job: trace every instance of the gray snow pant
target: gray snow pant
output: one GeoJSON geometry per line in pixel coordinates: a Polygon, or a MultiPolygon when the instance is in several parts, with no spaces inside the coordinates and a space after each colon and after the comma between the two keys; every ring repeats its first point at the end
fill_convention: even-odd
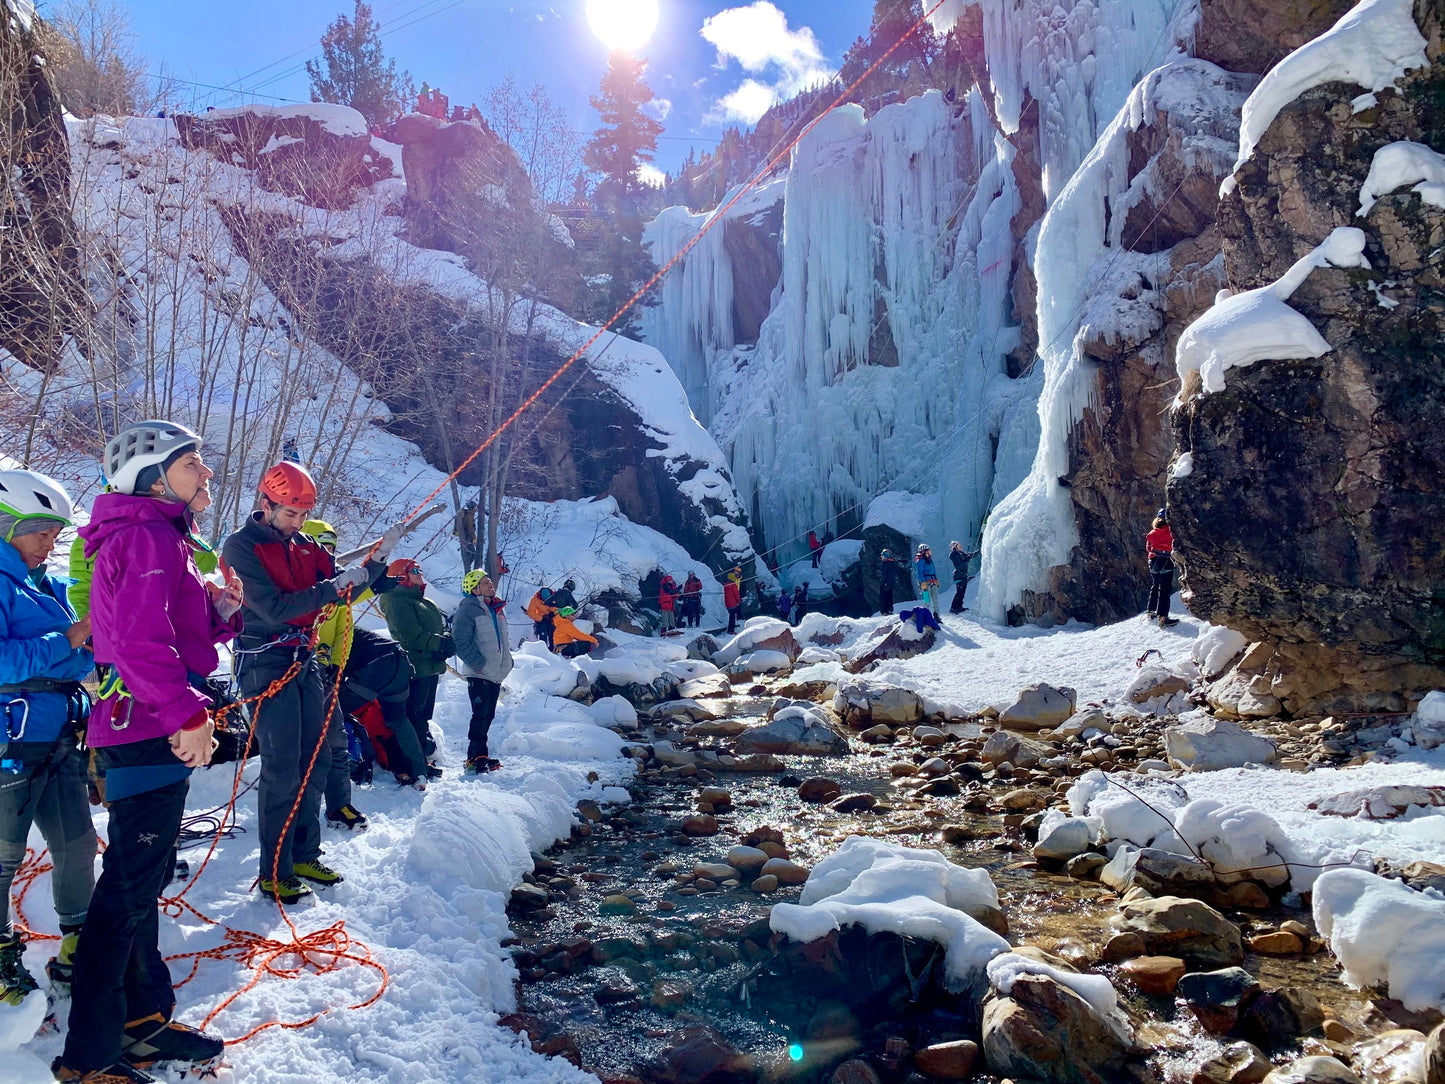
{"type": "MultiPolygon", "coordinates": [[[[260,877],[286,879],[293,875],[293,862],[314,862],[320,855],[320,808],[333,758],[327,734],[327,693],[316,658],[309,656],[300,669],[276,694],[254,705],[253,727],[262,760],[258,791],[258,813],[260,844],[260,877]],[[289,829],[282,832],[300,793],[301,799],[289,829]],[[314,753],[317,757],[303,794],[302,784],[314,753]]],[[[243,698],[256,696],[289,667],[294,656],[291,650],[274,648],[259,655],[247,656],[238,679],[243,698]]]]}
{"type": "Polygon", "coordinates": [[[32,824],[39,827],[53,860],[52,894],[60,925],[78,926],[84,923],[94,886],[94,860],[98,848],[88,798],[84,758],[72,744],[59,745],[49,764],[28,766],[19,773],[0,772],[0,937],[11,933],[10,907],[12,882],[25,857],[27,838],[32,824]]]}

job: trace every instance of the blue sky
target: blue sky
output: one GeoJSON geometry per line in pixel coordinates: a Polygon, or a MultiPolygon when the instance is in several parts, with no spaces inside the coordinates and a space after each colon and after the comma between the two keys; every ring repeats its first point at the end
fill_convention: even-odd
{"type": "MultiPolygon", "coordinates": [[[[674,170],[692,145],[708,147],[724,128],[756,114],[772,93],[787,92],[819,71],[836,70],[848,45],[867,29],[873,0],[760,0],[747,4],[702,0],[662,0],[660,22],[650,44],[638,51],[649,60],[649,85],[668,105],[657,165],[674,170]]],[[[446,92],[454,104],[477,100],[510,69],[524,86],[539,81],[570,114],[579,130],[590,133],[597,120],[588,103],[606,66],[607,51],[588,27],[584,0],[373,0],[373,12],[382,29],[384,48],[419,84],[424,79],[446,92]]],[[[319,52],[317,41],[335,15],[352,9],[352,0],[245,0],[241,3],[211,3],[194,0],[128,0],[138,48],[150,61],[178,78],[229,89],[183,88],[199,105],[233,106],[248,102],[309,101],[308,80],[300,64],[319,52]]]]}

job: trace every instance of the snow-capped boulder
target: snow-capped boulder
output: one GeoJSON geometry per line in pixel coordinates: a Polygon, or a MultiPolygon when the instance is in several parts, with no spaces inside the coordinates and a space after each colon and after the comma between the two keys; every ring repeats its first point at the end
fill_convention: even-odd
{"type": "Polygon", "coordinates": [[[1445,900],[1360,869],[1330,869],[1321,874],[1313,886],[1312,904],[1315,924],[1340,963],[1345,981],[1354,987],[1385,986],[1389,994],[1414,1012],[1431,1008],[1445,1010],[1445,900]]]}
{"type": "Polygon", "coordinates": [[[1182,722],[1165,730],[1165,748],[1171,763],[1183,768],[1200,771],[1211,771],[1253,764],[1268,764],[1274,761],[1277,747],[1272,739],[1249,733],[1231,721],[1204,716],[1182,722]]]}
{"type": "Polygon", "coordinates": [[[915,722],[923,716],[923,701],[917,693],[909,689],[870,681],[865,677],[840,680],[833,701],[833,709],[851,728],[860,729],[878,723],[898,724],[915,722]]]}
{"type": "Polygon", "coordinates": [[[835,730],[825,710],[817,707],[790,706],[779,711],[768,722],[750,728],[738,736],[734,744],[735,751],[741,754],[766,753],[785,755],[838,755],[848,752],[848,740],[835,730]]]}
{"type": "Polygon", "coordinates": [[[1412,732],[1415,745],[1424,750],[1431,750],[1445,744],[1445,691],[1433,690],[1423,698],[1412,719],[1412,732]]]}
{"type": "MultiPolygon", "coordinates": [[[[1168,502],[1192,613],[1268,646],[1267,658],[1251,671],[1268,683],[1268,694],[1292,715],[1356,711],[1404,711],[1445,680],[1438,615],[1439,553],[1445,550],[1445,490],[1438,465],[1445,460],[1445,345],[1435,332],[1445,314],[1433,264],[1445,216],[1416,172],[1375,168],[1379,153],[1400,143],[1429,144],[1438,129],[1437,87],[1445,58],[1426,49],[1445,29],[1439,5],[1400,0],[1360,3],[1328,31],[1282,60],[1250,95],[1239,163],[1219,207],[1218,233],[1233,295],[1218,304],[1237,308],[1245,294],[1291,278],[1299,260],[1344,227],[1358,231],[1363,247],[1354,260],[1320,262],[1293,289],[1286,306],[1321,337],[1310,357],[1280,353],[1230,370],[1222,390],[1197,395],[1187,372],[1174,427],[1194,469],[1168,480],[1168,502]]],[[[1225,700],[1262,695],[1264,682],[1242,681],[1225,700]]]]}
{"type": "MultiPolygon", "coordinates": [[[[1105,1084],[1122,1076],[1127,1063],[1137,1052],[1125,1029],[1099,1012],[1090,999],[1070,988],[1067,974],[1021,974],[1008,983],[1008,993],[986,1004],[982,1026],[982,1042],[989,1070],[999,1075],[1062,1084],[1105,1084]]],[[[1109,982],[1100,976],[1088,976],[1105,984],[1109,982]]],[[[1087,977],[1075,975],[1073,981],[1087,977]]]]}
{"type": "Polygon", "coordinates": [[[776,618],[756,617],[748,620],[742,630],[724,644],[713,656],[713,660],[719,667],[727,667],[746,654],[759,651],[769,651],[783,653],[790,660],[797,658],[801,650],[791,626],[786,622],[776,618]]]}
{"type": "Polygon", "coordinates": [[[844,668],[851,673],[862,673],[879,661],[907,659],[928,651],[936,643],[936,629],[927,626],[920,632],[912,622],[900,621],[892,624],[880,639],[860,646],[859,652],[845,664],[844,668]]]}

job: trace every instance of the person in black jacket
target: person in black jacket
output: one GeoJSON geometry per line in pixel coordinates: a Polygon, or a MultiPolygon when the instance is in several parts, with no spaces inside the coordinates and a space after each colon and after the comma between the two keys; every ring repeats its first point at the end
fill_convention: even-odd
{"type": "Polygon", "coordinates": [[[879,610],[881,615],[891,615],[893,611],[895,579],[898,569],[897,560],[891,550],[885,548],[880,554],[879,575],[880,580],[879,597],[879,610]]]}
{"type": "Polygon", "coordinates": [[[977,555],[977,551],[971,552],[965,551],[959,541],[955,540],[950,543],[949,559],[953,570],[952,576],[955,587],[954,597],[950,606],[950,613],[955,614],[967,611],[963,604],[969,579],[969,562],[977,555]]]}

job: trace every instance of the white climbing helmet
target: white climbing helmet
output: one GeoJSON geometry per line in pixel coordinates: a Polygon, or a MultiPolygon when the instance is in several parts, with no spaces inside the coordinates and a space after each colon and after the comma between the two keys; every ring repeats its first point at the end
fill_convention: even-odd
{"type": "Polygon", "coordinates": [[[69,525],[73,522],[73,505],[68,495],[60,485],[45,475],[22,469],[0,471],[0,517],[7,517],[15,522],[5,524],[5,541],[10,541],[20,521],[50,519],[69,525]]]}
{"type": "Polygon", "coordinates": [[[160,466],[176,452],[200,447],[203,437],[179,423],[161,420],[144,420],[129,425],[116,434],[105,446],[101,464],[107,481],[113,491],[127,495],[135,493],[138,476],[148,466],[160,466]]]}

